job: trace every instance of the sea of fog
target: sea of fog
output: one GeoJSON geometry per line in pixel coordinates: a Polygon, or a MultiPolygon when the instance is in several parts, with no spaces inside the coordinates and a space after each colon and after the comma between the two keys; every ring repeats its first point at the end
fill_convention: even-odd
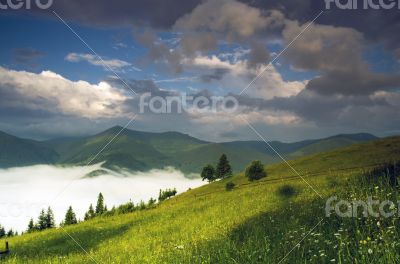
{"type": "Polygon", "coordinates": [[[25,230],[31,217],[36,220],[41,209],[50,206],[54,212],[57,224],[61,222],[68,207],[72,206],[78,218],[82,219],[91,202],[95,206],[98,194],[102,191],[108,208],[125,203],[131,200],[136,203],[142,200],[147,201],[152,197],[158,198],[159,189],[176,188],[179,193],[204,184],[200,179],[189,179],[181,172],[172,168],[166,168],[162,170],[153,170],[146,172],[137,172],[133,173],[125,171],[117,173],[110,171],[105,175],[89,178],[84,176],[89,173],[100,169],[100,164],[82,167],[61,167],[46,165],[40,165],[7,169],[0,169],[0,224],[7,229],[11,228],[20,232],[25,230]]]}

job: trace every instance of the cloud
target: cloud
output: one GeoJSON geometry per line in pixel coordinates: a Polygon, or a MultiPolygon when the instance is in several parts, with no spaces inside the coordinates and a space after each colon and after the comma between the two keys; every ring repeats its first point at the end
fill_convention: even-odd
{"type": "Polygon", "coordinates": [[[131,200],[136,204],[142,200],[147,201],[151,198],[157,198],[159,189],[176,188],[179,193],[183,192],[190,188],[198,187],[204,184],[198,176],[194,179],[189,179],[180,171],[170,167],[160,170],[151,170],[147,172],[135,172],[123,171],[119,173],[107,170],[105,175],[93,178],[82,178],[87,174],[93,171],[101,169],[100,164],[88,166],[61,167],[42,165],[8,169],[0,169],[0,177],[2,181],[0,188],[2,199],[0,206],[0,221],[5,227],[20,231],[25,231],[30,218],[36,218],[42,208],[50,206],[54,211],[57,224],[62,221],[68,207],[72,206],[78,218],[82,219],[90,204],[95,203],[98,193],[102,192],[105,198],[105,202],[109,208],[127,203],[131,200]],[[68,185],[68,189],[62,190],[68,185]],[[70,185],[73,180],[74,184],[70,185]]]}
{"type": "Polygon", "coordinates": [[[30,67],[36,67],[37,65],[37,60],[45,55],[45,53],[31,48],[23,48],[19,49],[13,49],[12,51],[12,55],[13,59],[16,63],[24,65],[30,67]]]}
{"type": "Polygon", "coordinates": [[[129,98],[120,91],[106,82],[101,82],[97,84],[91,84],[85,81],[71,81],[51,71],[44,71],[39,74],[23,71],[15,71],[0,67],[0,92],[2,95],[0,99],[2,107],[17,108],[22,106],[26,109],[37,110],[41,110],[54,113],[59,113],[87,118],[109,118],[126,115],[122,106],[122,104],[129,98]]]}
{"type": "Polygon", "coordinates": [[[110,69],[114,71],[118,71],[128,67],[136,71],[141,71],[141,69],[135,67],[130,63],[122,60],[116,59],[104,59],[92,54],[87,54],[69,53],[65,58],[66,61],[73,62],[78,62],[85,61],[92,65],[97,66],[103,67],[106,71],[110,69]]]}
{"type": "Polygon", "coordinates": [[[246,90],[246,92],[255,97],[260,97],[266,99],[277,97],[286,97],[298,94],[302,90],[306,87],[307,81],[284,81],[282,77],[277,71],[273,65],[262,64],[255,68],[248,68],[248,60],[240,60],[235,62],[231,62],[227,60],[222,60],[216,56],[197,56],[196,58],[190,59],[184,61],[185,66],[189,69],[200,73],[205,72],[200,79],[211,84],[220,86],[229,91],[241,92],[262,70],[266,69],[263,75],[256,81],[252,87],[246,90]]]}
{"type": "MultiPolygon", "coordinates": [[[[298,70],[307,71],[311,70],[320,72],[320,75],[308,82],[307,89],[323,94],[362,95],[368,95],[378,91],[383,91],[392,90],[400,86],[400,74],[388,74],[372,72],[367,62],[362,58],[362,54],[364,46],[364,39],[362,34],[354,29],[324,25],[311,24],[289,49],[286,50],[284,57],[288,63],[298,70]]],[[[296,21],[287,20],[282,34],[286,46],[306,27],[306,24],[301,25],[296,21]]]]}
{"type": "Polygon", "coordinates": [[[176,22],[174,28],[179,31],[192,31],[213,32],[223,34],[225,35],[227,40],[231,41],[253,36],[258,31],[266,27],[268,22],[266,18],[262,16],[260,9],[253,8],[237,1],[219,0],[209,0],[198,6],[189,14],[185,15],[176,22]]]}
{"type": "Polygon", "coordinates": [[[166,69],[175,74],[183,72],[183,70],[181,62],[183,58],[181,51],[177,49],[173,49],[169,47],[158,39],[154,32],[147,30],[143,32],[136,32],[135,37],[138,42],[143,46],[147,47],[148,51],[146,57],[147,62],[150,62],[155,64],[159,64],[166,65],[166,69]]]}

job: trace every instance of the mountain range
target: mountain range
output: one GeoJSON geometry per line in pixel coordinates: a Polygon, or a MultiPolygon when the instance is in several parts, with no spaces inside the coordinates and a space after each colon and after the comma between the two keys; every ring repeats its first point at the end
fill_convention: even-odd
{"type": "MultiPolygon", "coordinates": [[[[187,174],[194,173],[199,173],[202,167],[207,164],[215,164],[222,153],[226,154],[231,163],[234,172],[242,171],[251,161],[257,159],[267,164],[279,161],[279,157],[262,141],[239,141],[220,143],[207,142],[178,132],[172,132],[156,133],[137,131],[126,129],[116,137],[114,136],[120,132],[122,127],[117,126],[95,135],[77,138],[65,138],[41,141],[19,138],[0,131],[0,168],[6,168],[39,164],[83,165],[103,162],[103,168],[115,170],[122,168],[134,171],[144,171],[172,166],[187,174]]],[[[374,140],[378,138],[370,134],[362,133],[358,134],[343,134],[321,139],[308,140],[291,143],[285,143],[277,141],[269,142],[274,149],[287,158],[292,158],[335,149],[358,143],[374,140]]]]}

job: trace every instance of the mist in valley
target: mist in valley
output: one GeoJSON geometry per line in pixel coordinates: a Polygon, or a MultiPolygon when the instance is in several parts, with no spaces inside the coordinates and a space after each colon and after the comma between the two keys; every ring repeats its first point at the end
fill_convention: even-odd
{"type": "Polygon", "coordinates": [[[41,209],[50,206],[53,210],[58,225],[63,219],[68,207],[72,206],[78,218],[82,219],[90,204],[96,205],[97,196],[101,191],[105,198],[105,202],[109,210],[114,205],[119,205],[132,200],[135,204],[142,200],[147,202],[151,197],[158,198],[159,189],[176,188],[179,194],[190,188],[198,187],[205,183],[198,178],[189,179],[181,172],[173,168],[166,168],[162,170],[153,170],[146,172],[134,172],[124,171],[116,172],[102,169],[100,164],[88,166],[62,167],[46,165],[40,165],[7,169],[0,169],[0,222],[7,230],[11,228],[20,232],[26,230],[30,218],[36,220],[41,209]],[[102,175],[94,177],[88,177],[93,171],[102,175]]]}

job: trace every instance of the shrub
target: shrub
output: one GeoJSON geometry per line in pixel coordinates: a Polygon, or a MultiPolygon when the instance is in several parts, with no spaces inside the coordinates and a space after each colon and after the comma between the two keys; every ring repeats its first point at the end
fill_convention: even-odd
{"type": "Polygon", "coordinates": [[[226,191],[229,191],[233,190],[234,186],[235,188],[235,183],[234,183],[230,181],[231,182],[226,183],[225,187],[226,191]]]}
{"type": "Polygon", "coordinates": [[[285,197],[290,197],[296,194],[296,190],[293,186],[289,185],[284,185],[280,187],[279,186],[278,193],[279,195],[285,197]]]}
{"type": "Polygon", "coordinates": [[[265,172],[263,164],[259,161],[257,160],[255,161],[254,161],[246,168],[245,175],[250,181],[258,180],[267,176],[267,173],[265,172]]]}

